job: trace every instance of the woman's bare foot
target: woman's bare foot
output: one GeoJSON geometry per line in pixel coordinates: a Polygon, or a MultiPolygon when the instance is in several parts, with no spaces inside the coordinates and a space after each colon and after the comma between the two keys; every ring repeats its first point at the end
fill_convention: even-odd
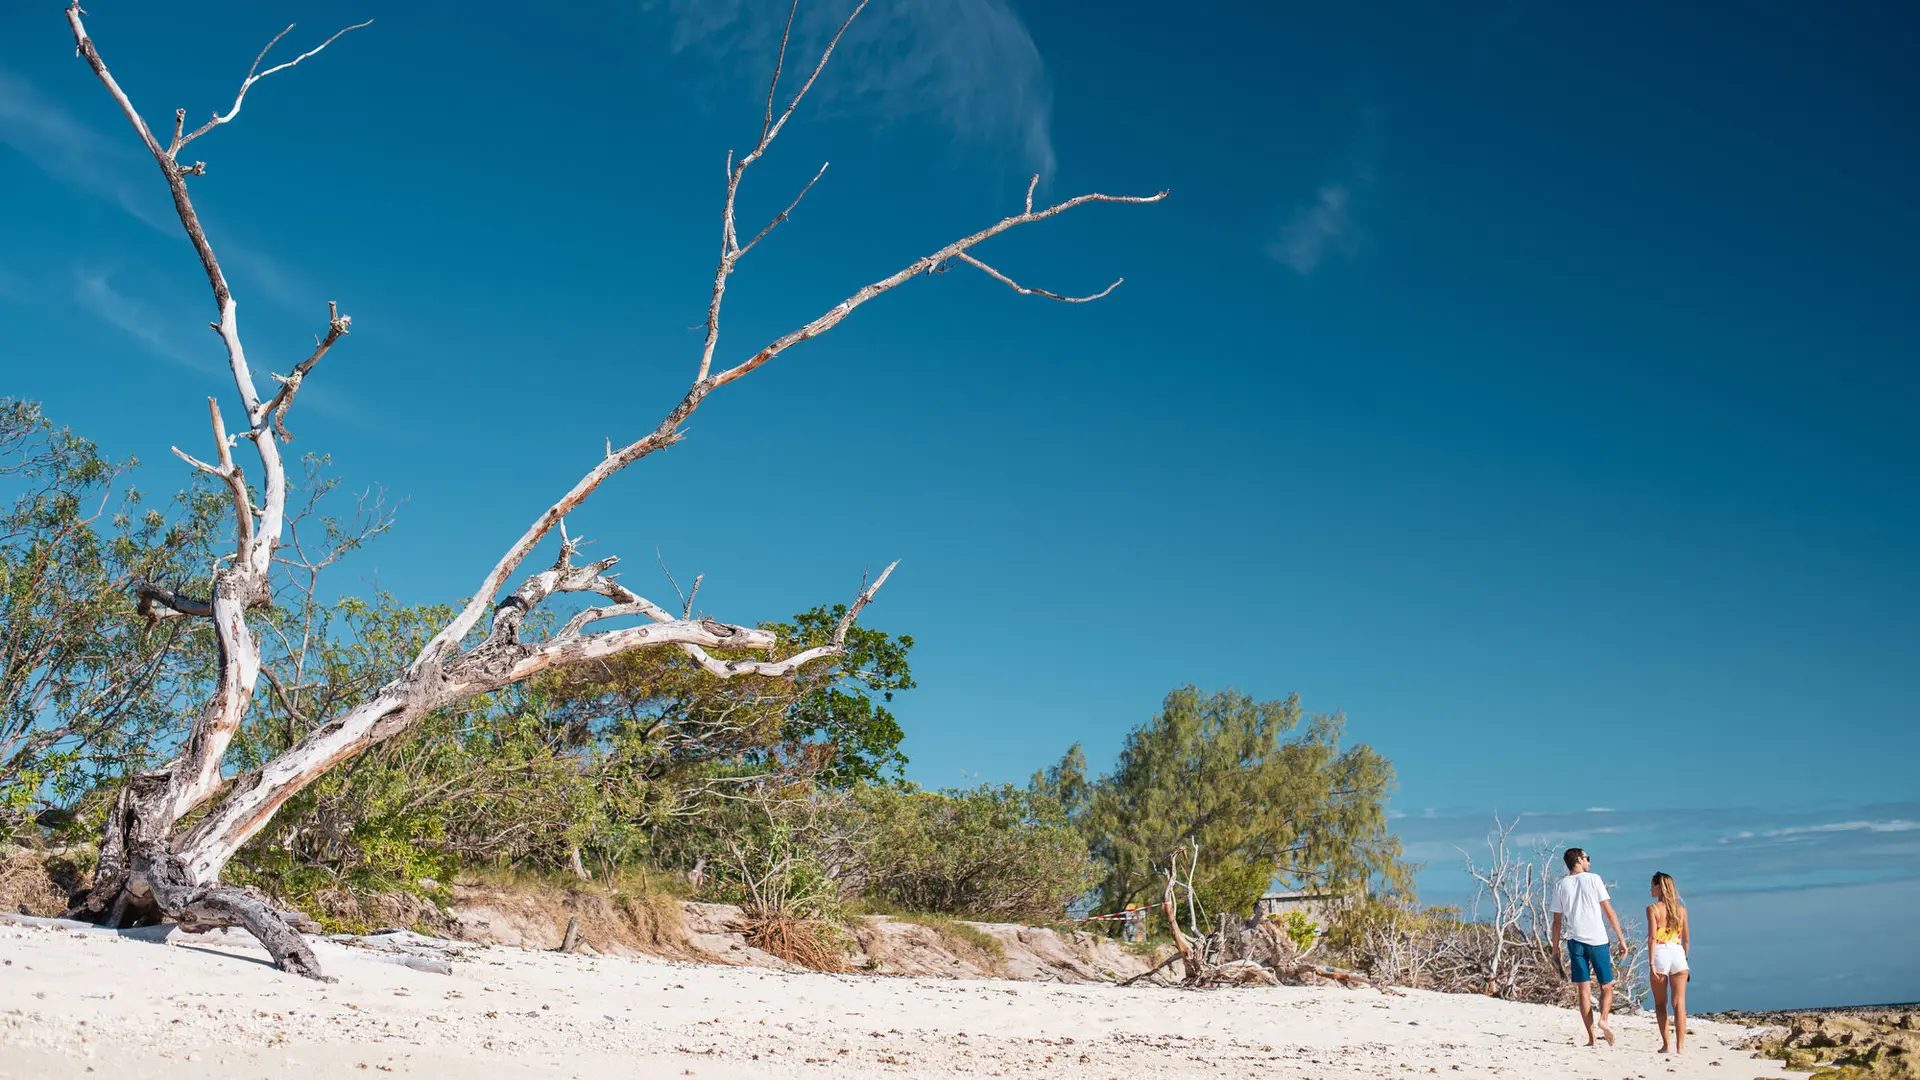
{"type": "Polygon", "coordinates": [[[1661,1054],[1666,1054],[1670,1053],[1669,1044],[1663,1043],[1657,1052],[1661,1054]]]}

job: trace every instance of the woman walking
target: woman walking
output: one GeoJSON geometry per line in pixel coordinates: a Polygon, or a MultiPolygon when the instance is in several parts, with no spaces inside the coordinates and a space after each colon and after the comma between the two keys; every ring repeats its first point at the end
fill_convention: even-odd
{"type": "Polygon", "coordinates": [[[1680,903],[1673,877],[1663,872],[1653,874],[1650,893],[1655,902],[1646,907],[1652,992],[1662,1041],[1659,1053],[1669,1053],[1669,999],[1671,1004],[1673,1030],[1672,1053],[1683,1051],[1686,1031],[1685,993],[1689,972],[1687,957],[1690,941],[1690,926],[1686,908],[1680,903]]]}

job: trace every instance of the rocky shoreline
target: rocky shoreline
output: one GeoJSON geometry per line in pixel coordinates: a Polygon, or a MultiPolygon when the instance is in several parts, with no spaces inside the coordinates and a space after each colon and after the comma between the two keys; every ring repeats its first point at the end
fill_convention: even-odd
{"type": "Polygon", "coordinates": [[[1760,1028],[1741,1048],[1781,1061],[1789,1070],[1811,1071],[1815,1080],[1920,1080],[1920,1003],[1757,1012],[1737,1011],[1715,1014],[1702,1018],[1760,1028]]]}

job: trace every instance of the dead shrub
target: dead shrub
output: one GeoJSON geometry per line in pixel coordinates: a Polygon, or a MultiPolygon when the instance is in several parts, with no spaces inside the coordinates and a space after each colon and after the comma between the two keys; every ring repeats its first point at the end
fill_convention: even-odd
{"type": "Polygon", "coordinates": [[[847,942],[844,934],[831,924],[758,909],[745,912],[746,921],[745,940],[748,945],[797,965],[822,972],[843,972],[847,970],[847,942]]]}

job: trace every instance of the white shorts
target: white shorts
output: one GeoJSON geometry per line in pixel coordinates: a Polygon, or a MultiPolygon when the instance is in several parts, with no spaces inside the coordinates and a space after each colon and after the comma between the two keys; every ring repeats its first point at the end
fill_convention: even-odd
{"type": "Polygon", "coordinates": [[[1679,943],[1659,943],[1654,946],[1651,956],[1651,969],[1653,974],[1664,976],[1687,972],[1689,968],[1685,951],[1679,943]]]}

